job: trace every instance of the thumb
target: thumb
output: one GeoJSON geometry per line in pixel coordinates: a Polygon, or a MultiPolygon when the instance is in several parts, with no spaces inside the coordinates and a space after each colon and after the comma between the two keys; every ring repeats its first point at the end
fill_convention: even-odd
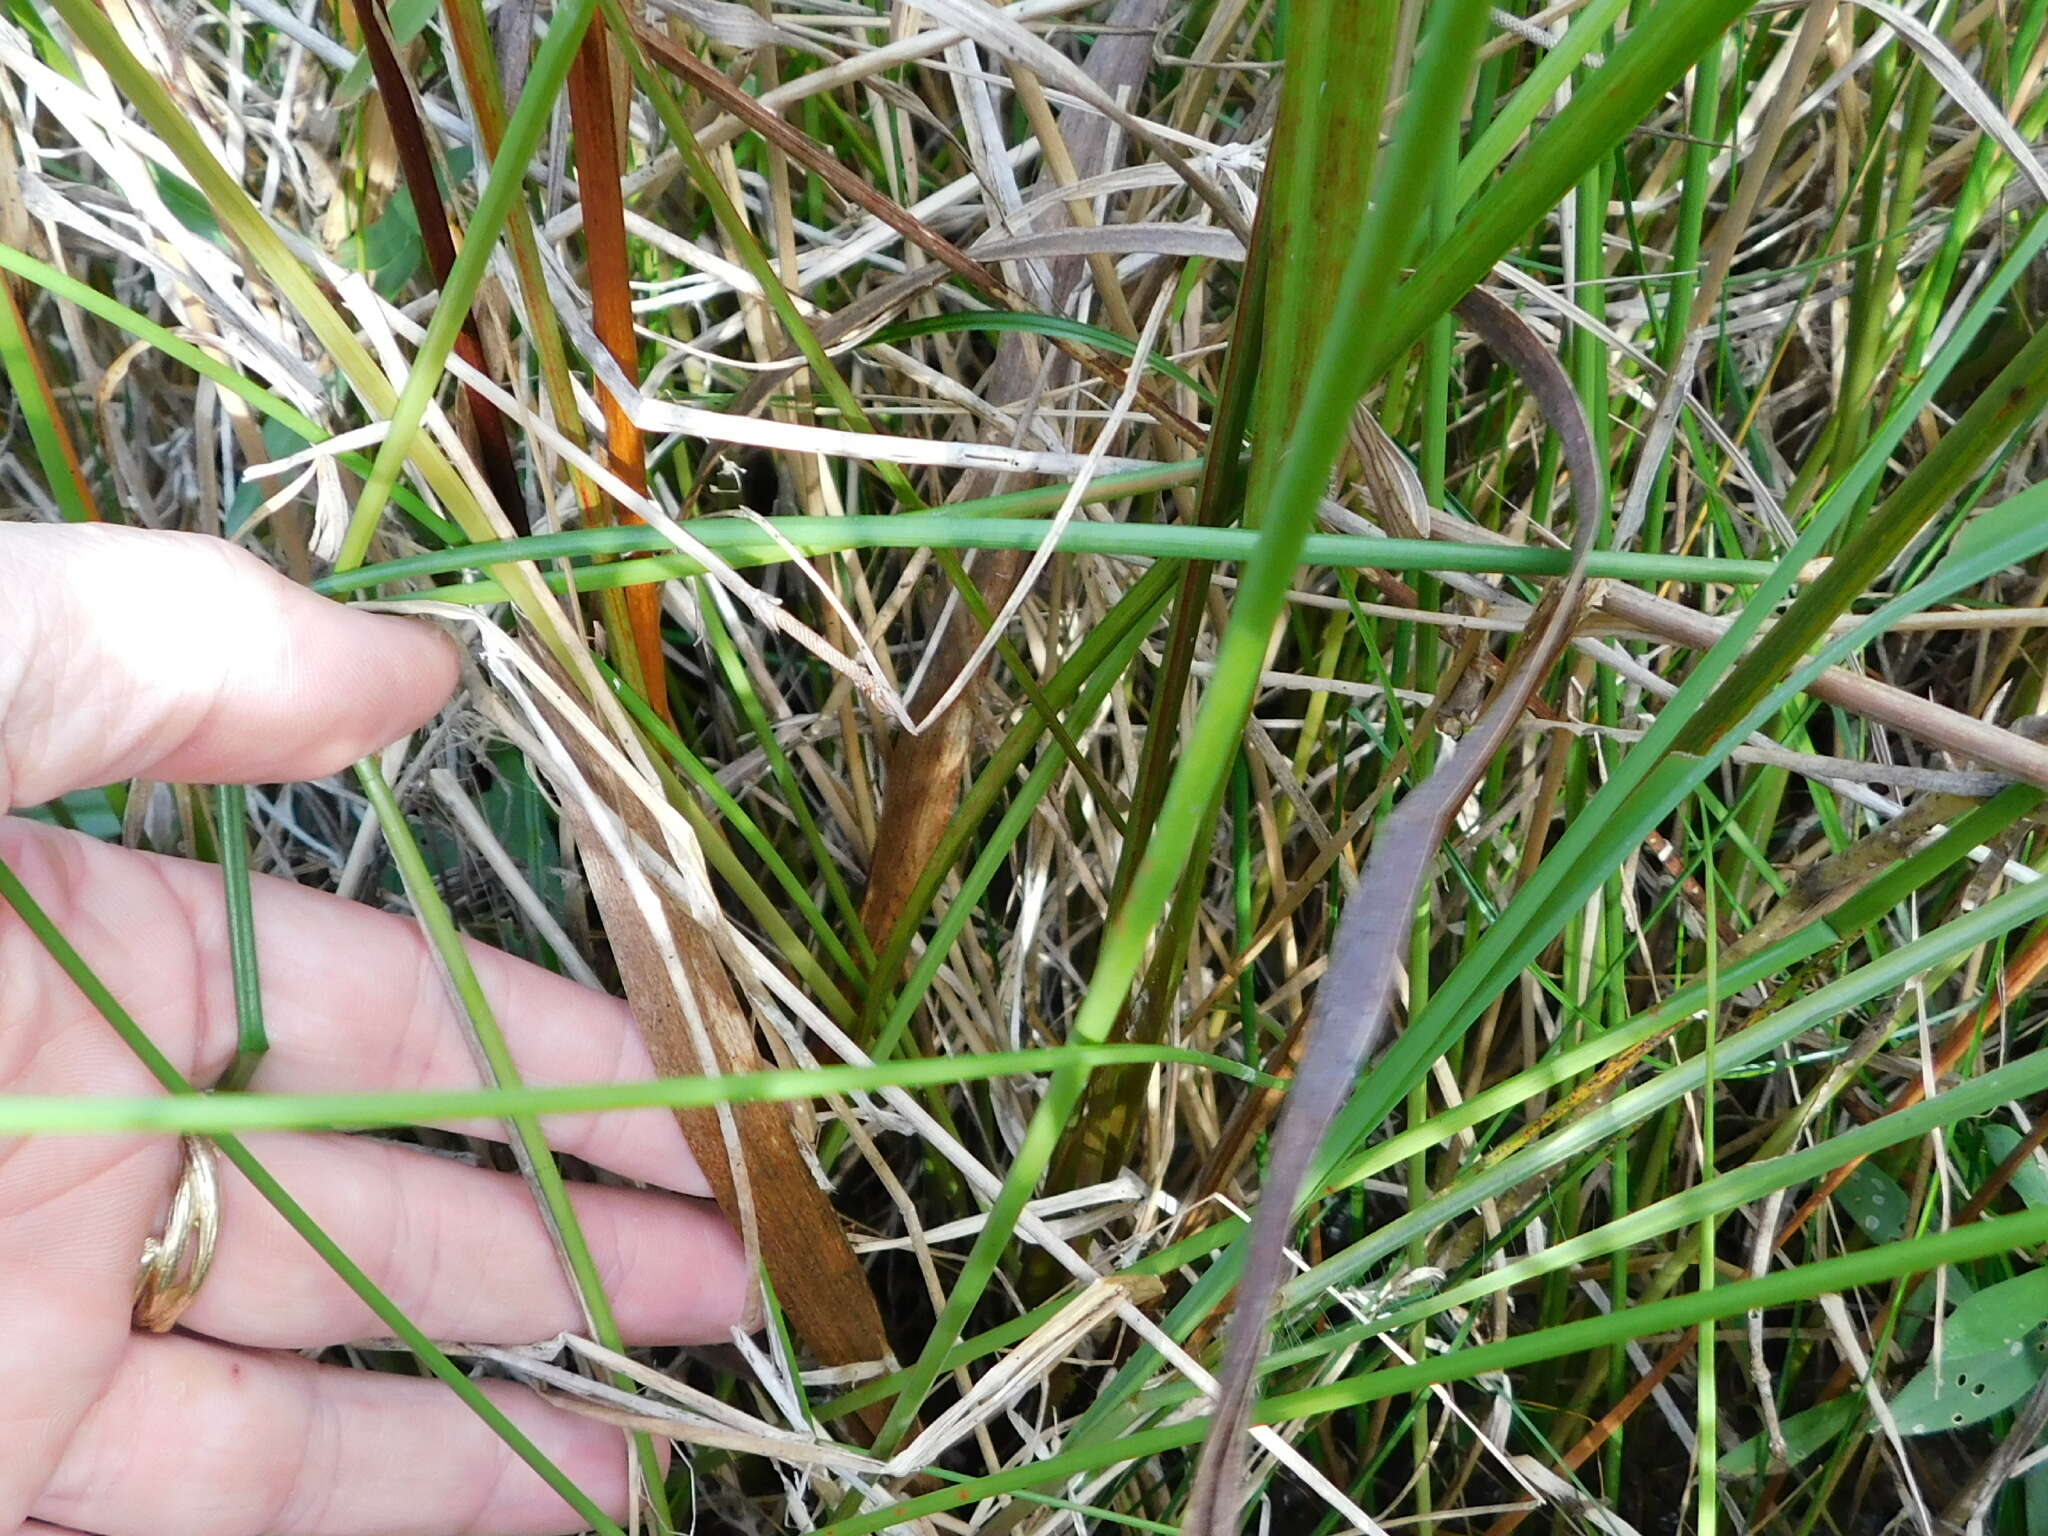
{"type": "Polygon", "coordinates": [[[139,774],[176,780],[264,782],[319,777],[383,746],[431,716],[455,686],[458,656],[451,640],[421,623],[349,610],[295,585],[247,553],[215,538],[113,527],[0,524],[0,811],[139,774]]]}

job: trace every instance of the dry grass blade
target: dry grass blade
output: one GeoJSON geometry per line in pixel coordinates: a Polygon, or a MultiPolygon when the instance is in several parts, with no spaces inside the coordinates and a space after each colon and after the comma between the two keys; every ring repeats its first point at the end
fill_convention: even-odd
{"type": "Polygon", "coordinates": [[[1527,703],[1567,644],[1578,621],[1585,589],[1583,566],[1604,523],[1604,478],[1578,398],[1559,364],[1517,314],[1480,289],[1459,304],[1459,312],[1525,383],[1561,443],[1576,510],[1571,573],[1552,589],[1531,628],[1531,639],[1453,755],[1384,817],[1335,935],[1301,1060],[1274,1133],[1263,1194],[1256,1208],[1217,1393],[1183,1528],[1187,1536],[1234,1536],[1242,1502],[1240,1446],[1251,1415],[1268,1318],[1286,1271],[1288,1241],[1308,1168],[1381,1038],[1418,904],[1440,845],[1455,816],[1516,728],[1527,703]]]}
{"type": "MultiPolygon", "coordinates": [[[[975,697],[955,688],[982,647],[983,636],[974,615],[958,602],[949,604],[919,688],[908,703],[913,715],[923,718],[948,696],[953,700],[918,732],[900,734],[889,754],[875,858],[860,918],[871,942],[880,947],[903,918],[908,901],[955,811],[968,761],[975,697]]],[[[1109,15],[1109,29],[1090,51],[1084,69],[1109,92],[1134,89],[1151,61],[1144,37],[1159,26],[1166,10],[1164,0],[1121,0],[1109,15]]],[[[1013,332],[1002,337],[982,393],[999,408],[1020,413],[1020,432],[1041,392],[1070,382],[1064,369],[1046,378],[1030,337],[1013,332]]],[[[994,611],[1006,608],[1030,560],[1026,552],[1000,550],[968,567],[985,606],[994,611]]],[[[1077,112],[1061,126],[1076,167],[1086,176],[1109,170],[1114,147],[1105,120],[1077,112]]],[[[1071,257],[1052,263],[1048,279],[1049,310],[1059,314],[1088,274],[1084,261],[1071,257]]],[[[962,481],[956,500],[988,495],[999,487],[995,477],[974,474],[962,481]]],[[[1062,222],[1068,217],[1064,203],[1054,203],[1045,216],[1062,222]]],[[[1058,185],[1049,172],[1040,185],[1047,190],[1058,185]]]]}
{"type": "MultiPolygon", "coordinates": [[[[1159,128],[1128,111],[1118,99],[1116,90],[1091,69],[1076,64],[1004,12],[980,0],[937,0],[923,9],[1050,82],[1076,94],[1096,113],[1151,149],[1241,240],[1249,242],[1252,230],[1243,212],[1212,180],[1189,161],[1159,128]]],[[[1106,25],[1104,41],[1147,39],[1160,23],[1144,24],[1113,12],[1106,25]]]]}
{"type": "MultiPolygon", "coordinates": [[[[636,23],[635,36],[649,53],[857,207],[862,208],[993,301],[1023,312],[1034,306],[994,269],[853,173],[814,139],[773,113],[714,68],[647,23],[636,23]]],[[[1057,230],[1009,241],[983,242],[976,246],[990,259],[1006,256],[1080,254],[1043,247],[1082,232],[1057,230]]],[[[1203,431],[1148,385],[1141,385],[1139,397],[1147,409],[1184,441],[1196,446],[1205,441],[1203,431]]],[[[1045,343],[1121,388],[1126,372],[1114,358],[1080,347],[1055,334],[1045,343]]],[[[734,405],[735,414],[748,415],[761,405],[785,374],[777,367],[756,380],[734,405]]],[[[1219,232],[1161,226],[1160,236],[1205,236],[1219,232]]],[[[784,362],[789,372],[801,365],[794,352],[784,362]]],[[[1242,254],[1232,238],[1230,251],[1242,254]]],[[[821,327],[820,340],[832,339],[821,327]]],[[[1118,230],[1097,231],[1114,237],[1118,230]]]]}
{"type": "MultiPolygon", "coordinates": [[[[641,862],[671,841],[645,799],[628,787],[629,767],[574,704],[557,677],[555,686],[532,691],[557,753],[538,758],[559,788],[628,997],[657,1071],[665,1075],[722,1075],[761,1069],[764,1061],[706,916],[717,919],[700,869],[694,881],[707,899],[693,912],[670,883],[649,881],[641,862]]],[[[794,1330],[827,1365],[852,1365],[892,1359],[881,1316],[830,1200],[820,1187],[785,1106],[757,1103],[678,1113],[677,1119],[720,1204],[757,1253],[794,1330]]],[[[863,1416],[872,1430],[882,1422],[879,1412],[863,1416]]]]}

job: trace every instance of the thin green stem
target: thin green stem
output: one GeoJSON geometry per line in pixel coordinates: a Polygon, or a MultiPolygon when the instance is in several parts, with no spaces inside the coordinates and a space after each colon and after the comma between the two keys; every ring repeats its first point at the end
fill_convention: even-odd
{"type": "Polygon", "coordinates": [[[221,1086],[229,1090],[244,1089],[269,1047],[263,1003],[251,891],[247,835],[246,791],[239,785],[222,785],[215,788],[216,832],[226,911],[230,961],[237,1021],[237,1049],[235,1059],[221,1086]]]}
{"type": "MultiPolygon", "coordinates": [[[[355,768],[418,919],[450,984],[490,1084],[513,1089],[523,1081],[453,916],[436,888],[430,868],[378,763],[364,758],[355,768]]],[[[525,1170],[540,1197],[542,1210],[599,1343],[616,1353],[625,1345],[593,1255],[538,1117],[521,1113],[505,1116],[525,1170]]],[[[664,1478],[652,1438],[641,1430],[633,1434],[646,1492],[659,1522],[668,1525],[664,1478]]],[[[631,1383],[615,1375],[613,1384],[624,1389],[631,1383]]]]}
{"type": "MultiPolygon", "coordinates": [[[[958,515],[951,512],[831,517],[786,516],[756,520],[698,519],[691,534],[736,569],[772,565],[807,556],[865,549],[1037,549],[1051,537],[1061,552],[1136,559],[1260,563],[1267,558],[1257,530],[1189,525],[1075,521],[1057,529],[1050,521],[958,515]]],[[[588,559],[621,553],[672,550],[574,570],[574,585],[584,591],[701,575],[703,565],[674,551],[657,529],[615,526],[430,552],[330,575],[314,585],[328,596],[342,596],[398,582],[527,560],[588,559]]],[[[1527,576],[1561,576],[1569,564],[1566,550],[1311,533],[1290,554],[1281,592],[1297,566],[1427,573],[1456,572],[1527,576]]],[[[1759,583],[1780,569],[1776,561],[1596,550],[1587,561],[1590,576],[1632,582],[1759,583]]],[[[502,587],[481,581],[432,589],[436,599],[476,603],[505,601],[502,587]]]]}

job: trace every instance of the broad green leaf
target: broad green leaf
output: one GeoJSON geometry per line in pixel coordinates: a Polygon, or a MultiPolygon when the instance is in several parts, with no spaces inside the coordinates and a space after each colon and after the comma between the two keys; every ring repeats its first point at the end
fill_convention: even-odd
{"type": "Polygon", "coordinates": [[[438,7],[438,0],[394,0],[389,9],[389,24],[394,41],[401,47],[418,37],[435,14],[438,7]]]}
{"type": "Polygon", "coordinates": [[[1939,1368],[1932,1361],[1895,1398],[1890,1406],[1903,1434],[1935,1433],[1968,1427],[2012,1406],[2029,1393],[2048,1368],[2048,1269],[2037,1269],[1978,1291],[1956,1307],[1945,1328],[1939,1368]]]}
{"type": "Polygon", "coordinates": [[[1936,569],[1937,573],[1970,560],[2036,527],[2048,542],[2048,485],[2034,485],[2008,500],[1981,510],[1965,522],[1936,569]]]}
{"type": "Polygon", "coordinates": [[[1836,1198],[1848,1213],[1856,1229],[1870,1241],[1894,1241],[1904,1235],[1910,1204],[1905,1191],[1889,1175],[1872,1163],[1866,1162],[1858,1167],[1837,1193],[1836,1198]]]}
{"type": "Polygon", "coordinates": [[[95,788],[74,792],[48,805],[22,808],[13,814],[51,825],[67,825],[85,835],[104,841],[117,841],[120,835],[121,821],[109,803],[105,789],[95,788]]]}
{"type": "Polygon", "coordinates": [[[2000,1350],[2048,1324],[2048,1269],[2038,1269],[1979,1290],[1958,1304],[1945,1325],[1944,1349],[1949,1356],[1959,1360],[2000,1350]]]}
{"type": "Polygon", "coordinates": [[[1974,1288],[1962,1271],[1950,1271],[1940,1276],[1931,1275],[1924,1277],[1914,1288],[1904,1306],[1909,1318],[1922,1322],[1932,1319],[1938,1311],[1952,1309],[1974,1294],[1974,1288]]]}
{"type": "MultiPolygon", "coordinates": [[[[265,500],[278,490],[279,482],[244,477],[237,487],[224,521],[224,531],[229,538],[237,538],[245,531],[248,521],[265,500]]],[[[262,424],[261,431],[267,456],[272,462],[302,451],[308,446],[308,439],[293,427],[275,418],[267,418],[262,424]]]]}
{"type": "Polygon", "coordinates": [[[2048,543],[2048,484],[2033,487],[1995,505],[1982,509],[1965,522],[1936,569],[1938,573],[1968,561],[2031,529],[2040,531],[2048,543]]]}
{"type": "MultiPolygon", "coordinates": [[[[2025,1161],[2015,1172],[2010,1186],[2025,1204],[2033,1208],[2048,1206],[2048,1173],[2037,1154],[2025,1161]]],[[[1982,1128],[1982,1140],[1994,1166],[2003,1163],[2023,1138],[2013,1127],[1993,1123],[1982,1128]]]]}
{"type": "Polygon", "coordinates": [[[1901,1433],[1908,1436],[1957,1430],[1973,1425],[2017,1404],[2031,1392],[2048,1368],[2048,1332],[2038,1331],[2028,1338],[2015,1338],[2006,1346],[1960,1358],[1947,1351],[1938,1372],[1933,1364],[1922,1370],[1892,1402],[1891,1409],[1901,1433]]]}
{"type": "Polygon", "coordinates": [[[373,275],[376,290],[388,300],[395,300],[403,290],[424,268],[425,251],[419,224],[409,200],[395,197],[386,211],[363,232],[361,245],[364,264],[373,275]]]}
{"type": "Polygon", "coordinates": [[[152,165],[150,169],[157,191],[165,206],[185,227],[222,250],[231,250],[212,208],[199,190],[188,180],[160,166],[152,165]]]}
{"type": "MultiPolygon", "coordinates": [[[[1864,1400],[1858,1396],[1844,1396],[1822,1403],[1784,1419],[1781,1424],[1789,1465],[1798,1466],[1854,1425],[1864,1409],[1864,1400]]],[[[1766,1434],[1759,1434],[1721,1457],[1718,1468],[1723,1478],[1756,1477],[1778,1469],[1766,1434]]]]}
{"type": "Polygon", "coordinates": [[[2048,1467],[2038,1467],[2025,1475],[2023,1481],[2025,1493],[2026,1521],[2024,1528],[2029,1536],[2039,1536],[2048,1530],[2048,1467]]]}

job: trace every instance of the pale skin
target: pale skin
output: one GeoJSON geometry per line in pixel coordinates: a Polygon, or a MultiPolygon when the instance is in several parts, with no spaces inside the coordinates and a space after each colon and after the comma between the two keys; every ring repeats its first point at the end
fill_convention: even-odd
{"type": "MultiPolygon", "coordinates": [[[[312,1364],[295,1351],[389,1332],[231,1168],[223,1168],[221,1244],[210,1275],[175,1334],[132,1331],[132,1286],[143,1241],[161,1225],[181,1164],[172,1137],[0,1138],[0,1533],[178,1536],[542,1534],[581,1528],[562,1502],[439,1382],[312,1364]]],[[[125,530],[0,525],[0,812],[138,775],[174,782],[273,782],[327,776],[422,724],[446,701],[458,677],[454,643],[423,623],[354,612],[314,596],[217,540],[125,530]]],[[[430,1337],[509,1344],[583,1328],[582,1316],[522,1180],[360,1137],[252,1135],[251,1150],[430,1337]]],[[[410,919],[261,877],[253,899],[271,1045],[252,1086],[277,1092],[477,1086],[471,1054],[430,952],[410,919]]],[[[197,1083],[217,1082],[233,1059],[235,1027],[220,883],[212,867],[125,850],[17,818],[0,819],[0,855],[175,1064],[197,1083]]],[[[744,1254],[707,1192],[672,1116],[651,1110],[549,1122],[554,1145],[654,1189],[576,1186],[576,1207],[629,1344],[724,1340],[750,1305],[744,1254]]],[[[137,1096],[160,1090],[9,909],[0,902],[0,1094],[137,1096]]],[[[623,1003],[478,945],[477,967],[522,1070],[535,1083],[645,1078],[653,1071],[623,1003]]],[[[615,1517],[629,1504],[627,1447],[620,1433],[496,1382],[489,1391],[548,1456],[615,1517]]]]}

